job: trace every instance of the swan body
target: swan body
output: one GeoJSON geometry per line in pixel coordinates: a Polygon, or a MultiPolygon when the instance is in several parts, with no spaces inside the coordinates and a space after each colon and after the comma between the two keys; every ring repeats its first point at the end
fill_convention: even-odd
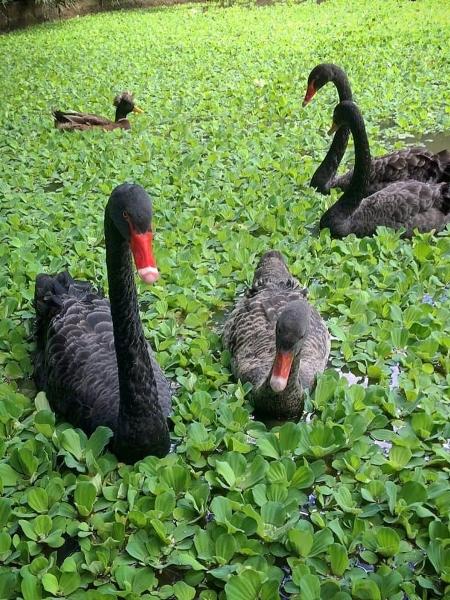
{"type": "Polygon", "coordinates": [[[299,283],[290,273],[281,254],[276,251],[269,251],[262,256],[256,269],[252,286],[236,304],[224,326],[223,339],[225,347],[230,351],[232,372],[236,378],[252,384],[251,400],[258,412],[276,418],[295,418],[301,416],[303,409],[303,390],[313,387],[316,375],[325,369],[330,349],[330,338],[325,324],[319,314],[306,300],[306,291],[300,287],[299,283]]]}
{"type": "MultiPolygon", "coordinates": [[[[366,195],[370,195],[395,182],[409,180],[414,180],[426,183],[437,183],[450,181],[450,151],[444,150],[435,154],[423,148],[406,148],[376,158],[372,158],[367,183],[366,195]]],[[[344,155],[348,142],[350,132],[347,127],[342,127],[336,133],[327,155],[312,177],[310,185],[322,193],[327,194],[331,188],[338,188],[343,191],[347,190],[353,175],[352,170],[341,176],[336,176],[337,169],[344,155]]],[[[311,101],[317,91],[329,82],[333,82],[337,89],[340,102],[352,99],[352,93],[349,81],[345,71],[336,65],[324,63],[316,66],[309,75],[307,89],[303,103],[303,107],[311,101]]]]}
{"type": "Polygon", "coordinates": [[[55,121],[55,127],[64,130],[86,130],[100,128],[107,130],[111,130],[119,128],[129,130],[131,126],[127,116],[130,112],[138,113],[143,112],[140,108],[135,105],[133,95],[129,92],[124,92],[116,96],[113,103],[116,108],[115,122],[107,118],[91,114],[71,111],[63,111],[55,110],[53,114],[55,121]]]}
{"type": "Polygon", "coordinates": [[[53,276],[42,274],[36,278],[35,303],[37,317],[36,340],[37,349],[34,364],[34,376],[37,387],[45,391],[51,407],[69,422],[90,434],[100,425],[110,427],[114,433],[113,449],[119,459],[125,462],[134,462],[150,454],[162,456],[168,452],[170,441],[166,418],[170,412],[171,396],[168,384],[145,339],[140,319],[131,261],[133,255],[141,277],[149,284],[158,276],[151,247],[151,206],[149,197],[139,185],[122,184],[113,191],[105,212],[105,232],[110,299],[106,299],[88,282],[73,280],[67,272],[53,276]]]}
{"type": "Polygon", "coordinates": [[[365,194],[370,174],[371,159],[368,141],[362,116],[356,104],[350,101],[343,101],[335,109],[333,119],[334,126],[338,129],[342,127],[349,128],[353,136],[355,147],[355,165],[350,182],[341,198],[323,214],[320,221],[320,228],[329,228],[332,235],[336,237],[343,237],[351,233],[361,237],[374,234],[378,225],[396,229],[405,228],[405,237],[410,237],[416,229],[422,232],[443,229],[450,220],[450,183],[426,183],[413,180],[396,182],[370,195],[365,194]]]}

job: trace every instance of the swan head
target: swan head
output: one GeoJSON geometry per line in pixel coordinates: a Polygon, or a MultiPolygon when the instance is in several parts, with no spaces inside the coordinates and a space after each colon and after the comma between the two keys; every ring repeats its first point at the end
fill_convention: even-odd
{"type": "Polygon", "coordinates": [[[348,126],[350,122],[356,117],[360,118],[359,110],[356,105],[353,101],[341,101],[335,108],[333,114],[333,118],[332,125],[328,132],[329,136],[335,132],[339,129],[344,126],[348,126]]]}
{"type": "Polygon", "coordinates": [[[331,63],[322,63],[313,68],[308,77],[307,88],[302,106],[306,106],[312,99],[318,90],[329,82],[334,81],[338,78],[346,80],[347,78],[344,71],[339,67],[331,63]]]}
{"type": "Polygon", "coordinates": [[[125,116],[131,112],[136,113],[141,113],[145,112],[142,109],[135,105],[134,98],[133,94],[128,91],[124,91],[116,96],[113,101],[113,105],[121,111],[119,112],[125,116]]]}
{"type": "Polygon", "coordinates": [[[276,352],[270,379],[270,385],[273,391],[277,393],[281,392],[286,388],[289,378],[294,358],[300,351],[302,347],[304,339],[309,330],[311,310],[309,304],[303,300],[298,300],[288,303],[277,321],[275,333],[276,339],[276,352]]]}
{"type": "Polygon", "coordinates": [[[139,276],[145,282],[149,284],[157,280],[159,275],[152,248],[153,236],[151,227],[152,221],[152,205],[150,197],[142,187],[136,184],[124,183],[114,189],[107,204],[106,211],[119,233],[129,244],[139,276]]]}

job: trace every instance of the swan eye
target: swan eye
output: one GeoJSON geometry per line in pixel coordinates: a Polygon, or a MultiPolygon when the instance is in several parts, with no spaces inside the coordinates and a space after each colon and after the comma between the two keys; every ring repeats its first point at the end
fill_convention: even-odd
{"type": "Polygon", "coordinates": [[[128,221],[129,219],[129,217],[127,211],[123,211],[123,218],[128,221]]]}

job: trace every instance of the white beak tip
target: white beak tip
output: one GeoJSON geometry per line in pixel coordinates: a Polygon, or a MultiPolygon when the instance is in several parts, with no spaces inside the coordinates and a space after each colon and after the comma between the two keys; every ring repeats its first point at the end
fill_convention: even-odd
{"type": "Polygon", "coordinates": [[[270,385],[273,391],[277,393],[281,392],[286,388],[288,380],[284,377],[276,376],[273,375],[270,380],[270,385]]]}
{"type": "Polygon", "coordinates": [[[149,266],[144,268],[138,269],[138,272],[139,276],[145,283],[150,284],[154,283],[159,277],[159,273],[157,268],[149,266]]]}

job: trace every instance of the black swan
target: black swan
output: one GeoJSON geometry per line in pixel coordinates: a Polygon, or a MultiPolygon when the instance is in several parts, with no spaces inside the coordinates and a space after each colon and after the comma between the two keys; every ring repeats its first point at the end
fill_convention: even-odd
{"type": "Polygon", "coordinates": [[[145,339],[140,317],[131,259],[132,254],[141,279],[150,284],[159,277],[153,253],[151,224],[152,214],[151,200],[143,188],[138,185],[125,183],[114,189],[106,206],[104,224],[109,292],[109,301],[100,295],[89,282],[73,280],[67,272],[53,276],[41,274],[36,277],[35,302],[37,317],[36,345],[34,376],[37,387],[45,392],[52,408],[69,422],[90,434],[100,425],[108,426],[114,433],[112,449],[120,461],[132,463],[149,455],[164,456],[169,452],[170,438],[166,419],[170,411],[171,395],[168,384],[145,339]]]}
{"type": "Polygon", "coordinates": [[[57,110],[53,111],[55,128],[72,131],[75,130],[87,130],[97,128],[101,128],[105,130],[111,130],[119,128],[129,130],[131,126],[127,117],[130,112],[139,113],[143,113],[142,109],[135,105],[133,95],[129,92],[123,92],[114,98],[113,104],[117,107],[114,122],[107,118],[87,113],[83,113],[70,111],[61,111],[57,110]]]}
{"type": "MultiPolygon", "coordinates": [[[[450,153],[447,149],[435,154],[423,148],[407,148],[372,159],[366,195],[370,195],[397,181],[414,180],[429,183],[435,183],[450,181],[450,153]]],[[[352,170],[341,176],[336,176],[337,169],[344,155],[347,146],[349,135],[349,128],[343,127],[336,132],[332,143],[323,161],[314,174],[309,185],[324,194],[328,194],[331,188],[339,188],[344,192],[348,187],[352,177],[352,170]]],[[[334,83],[338,91],[339,101],[352,100],[352,93],[347,75],[344,70],[336,65],[324,63],[316,66],[311,72],[308,79],[307,89],[303,102],[303,106],[310,102],[317,91],[330,81],[334,83]]]]}
{"type": "Polygon", "coordinates": [[[396,182],[373,194],[367,196],[366,191],[371,169],[371,159],[368,141],[362,116],[356,104],[351,101],[345,101],[338,104],[334,110],[332,132],[341,127],[349,127],[353,137],[355,149],[355,164],[350,184],[339,200],[324,213],[320,220],[320,229],[329,228],[332,236],[343,237],[352,233],[360,237],[375,234],[377,226],[384,226],[395,229],[404,228],[406,237],[411,237],[415,228],[422,232],[443,229],[450,220],[450,183],[426,183],[413,180],[396,182]]]}
{"type": "Polygon", "coordinates": [[[318,313],[306,300],[306,290],[300,288],[299,282],[290,274],[283,257],[278,251],[269,251],[262,256],[256,269],[252,286],[236,304],[224,326],[223,338],[225,347],[230,351],[232,371],[236,378],[252,384],[251,400],[257,412],[274,418],[285,419],[299,417],[303,411],[303,390],[313,386],[316,374],[322,372],[326,365],[330,349],[330,338],[325,324],[318,313]]]}

